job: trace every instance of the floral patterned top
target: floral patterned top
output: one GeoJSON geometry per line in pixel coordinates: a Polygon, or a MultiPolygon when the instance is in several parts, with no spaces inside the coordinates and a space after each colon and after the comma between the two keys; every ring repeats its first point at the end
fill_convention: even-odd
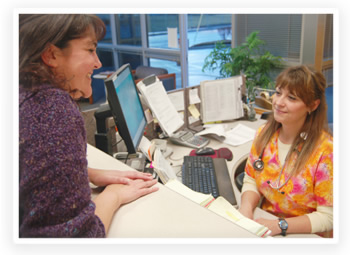
{"type": "MultiPolygon", "coordinates": [[[[253,162],[259,158],[258,152],[256,150],[256,139],[253,143],[251,151],[247,161],[245,172],[251,177],[255,179],[259,192],[264,198],[261,208],[279,217],[291,217],[303,215],[316,211],[317,206],[324,206],[333,207],[333,137],[324,131],[321,137],[321,141],[315,149],[302,171],[296,176],[289,176],[288,171],[291,168],[297,157],[297,153],[292,153],[290,161],[283,166],[279,160],[278,149],[278,143],[279,129],[273,136],[267,146],[265,147],[262,159],[264,163],[264,169],[261,171],[256,171],[253,167],[253,162]],[[278,190],[271,187],[270,184],[274,187],[282,187],[278,190]]],[[[256,136],[262,131],[263,127],[259,127],[256,136]]]]}

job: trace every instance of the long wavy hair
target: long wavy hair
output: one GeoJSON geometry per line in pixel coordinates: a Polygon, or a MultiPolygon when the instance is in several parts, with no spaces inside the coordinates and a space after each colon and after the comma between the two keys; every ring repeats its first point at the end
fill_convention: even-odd
{"type": "Polygon", "coordinates": [[[24,88],[34,90],[38,86],[45,83],[49,83],[55,86],[64,88],[65,78],[55,77],[51,69],[41,60],[41,54],[52,44],[61,49],[68,47],[70,40],[77,39],[84,37],[92,27],[97,40],[101,40],[105,36],[106,30],[105,26],[102,20],[95,15],[83,14],[19,14],[19,82],[24,88]]]}
{"type": "MultiPolygon", "coordinates": [[[[297,136],[293,142],[289,154],[293,153],[297,148],[298,157],[290,174],[294,175],[298,174],[302,169],[313,152],[324,130],[329,133],[329,129],[327,127],[327,105],[325,96],[326,80],[322,73],[314,70],[310,67],[303,65],[299,66],[289,67],[280,73],[276,80],[276,88],[286,89],[297,96],[304,102],[306,106],[311,107],[315,100],[320,100],[320,103],[316,109],[308,114],[304,123],[299,131],[300,135],[304,132],[307,136],[305,140],[303,136],[297,136]]],[[[257,139],[257,152],[260,154],[267,145],[276,131],[281,127],[281,123],[277,122],[272,114],[257,139]]]]}

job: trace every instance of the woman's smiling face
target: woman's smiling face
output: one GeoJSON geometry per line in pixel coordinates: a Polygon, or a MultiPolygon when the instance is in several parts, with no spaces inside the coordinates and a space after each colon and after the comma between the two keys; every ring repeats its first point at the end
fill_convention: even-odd
{"type": "Polygon", "coordinates": [[[276,121],[281,123],[282,125],[286,124],[301,125],[305,120],[307,115],[310,110],[302,100],[294,94],[292,94],[289,90],[285,88],[281,88],[277,87],[276,89],[276,93],[273,98],[273,107],[274,117],[276,121]]]}
{"type": "Polygon", "coordinates": [[[86,98],[90,97],[92,93],[91,82],[92,81],[91,77],[94,70],[100,68],[102,65],[96,53],[97,41],[94,35],[90,33],[86,36],[78,39],[74,39],[70,41],[68,47],[62,49],[58,49],[58,54],[56,54],[57,58],[58,64],[54,71],[55,75],[62,77],[66,80],[66,85],[63,87],[68,90],[73,99],[78,99],[82,97],[86,98]]]}

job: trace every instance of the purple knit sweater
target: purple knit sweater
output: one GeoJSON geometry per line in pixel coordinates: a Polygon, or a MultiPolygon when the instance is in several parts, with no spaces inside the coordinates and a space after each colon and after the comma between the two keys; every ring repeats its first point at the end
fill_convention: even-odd
{"type": "Polygon", "coordinates": [[[20,85],[19,92],[19,165],[20,176],[19,183],[20,229],[20,237],[105,237],[105,230],[103,224],[95,214],[95,205],[91,200],[91,192],[88,179],[86,151],[86,132],[84,128],[84,122],[75,102],[70,97],[68,93],[60,89],[44,84],[36,93],[23,89],[20,85]]]}

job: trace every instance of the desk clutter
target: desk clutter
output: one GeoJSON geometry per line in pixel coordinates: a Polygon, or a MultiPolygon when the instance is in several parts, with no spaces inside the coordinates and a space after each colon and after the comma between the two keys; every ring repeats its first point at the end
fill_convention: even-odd
{"type": "Polygon", "coordinates": [[[227,219],[233,222],[252,233],[260,237],[268,237],[271,233],[268,228],[242,215],[235,207],[237,204],[227,166],[226,159],[222,158],[214,158],[206,156],[185,156],[182,168],[182,183],[178,180],[169,163],[162,155],[159,148],[155,149],[153,165],[155,171],[165,186],[198,204],[227,219]]]}
{"type": "Polygon", "coordinates": [[[165,186],[198,204],[231,221],[260,237],[268,237],[271,231],[266,227],[258,223],[243,216],[235,207],[237,203],[234,193],[229,172],[227,167],[226,158],[232,160],[232,152],[227,148],[222,148],[215,150],[207,150],[208,155],[204,155],[200,156],[196,155],[196,151],[203,149],[192,150],[189,156],[184,156],[181,173],[182,183],[178,180],[170,164],[166,159],[163,154],[166,150],[166,143],[156,139],[149,143],[145,143],[151,147],[147,150],[152,162],[153,168],[165,186]]]}
{"type": "MultiPolygon", "coordinates": [[[[224,142],[234,146],[244,143],[253,139],[254,131],[241,125],[232,130],[225,132],[224,127],[218,132],[220,125],[203,130],[206,123],[211,122],[220,122],[240,119],[244,116],[242,91],[245,87],[245,79],[242,75],[213,81],[204,81],[198,86],[173,91],[168,93],[157,76],[152,75],[143,79],[136,84],[132,78],[129,65],[124,65],[106,79],[105,83],[108,93],[108,105],[104,105],[106,109],[99,109],[96,113],[101,113],[101,120],[97,124],[103,127],[106,118],[113,115],[119,132],[127,147],[134,153],[137,146],[136,141],[141,141],[138,137],[142,134],[151,140],[155,138],[168,138],[172,143],[197,149],[206,146],[210,140],[203,135],[215,135],[224,142]],[[126,111],[132,108],[136,117],[131,117],[126,111]],[[124,84],[128,84],[133,90],[127,91],[124,84]],[[124,98],[130,98],[134,101],[128,103],[124,98]],[[137,138],[129,136],[137,134],[137,138]],[[136,115],[135,109],[142,109],[138,111],[136,115]],[[138,128],[143,129],[135,132],[138,128]],[[133,130],[130,134],[129,130],[133,130]]],[[[106,134],[106,127],[101,133],[98,126],[98,132],[95,136],[97,147],[110,154],[111,148],[110,139],[106,134]]]]}
{"type": "MultiPolygon", "coordinates": [[[[154,136],[147,136],[151,140],[154,138],[169,138],[178,144],[182,142],[184,146],[196,148],[201,148],[205,142],[200,140],[206,140],[197,133],[203,129],[203,125],[212,123],[235,120],[244,118],[243,96],[241,92],[245,90],[245,78],[241,75],[223,79],[206,81],[202,81],[200,85],[178,90],[167,92],[164,88],[162,81],[153,75],[145,78],[137,83],[137,87],[140,94],[140,98],[147,118],[148,124],[153,123],[153,129],[156,130],[158,125],[160,128],[157,133],[153,133],[154,136]],[[192,139],[201,142],[195,147],[193,143],[189,141],[183,142],[188,135],[184,136],[180,139],[176,139],[181,131],[190,134],[189,131],[193,131],[196,139],[192,139]]],[[[148,134],[152,134],[151,130],[147,130],[148,134]]]]}
{"type": "MultiPolygon", "coordinates": [[[[227,148],[222,148],[215,150],[209,148],[203,149],[192,150],[189,156],[184,156],[182,166],[182,182],[187,186],[193,190],[207,194],[212,194],[215,198],[219,196],[225,197],[231,204],[237,205],[229,173],[227,166],[226,159],[232,160],[233,156],[231,151],[227,148]],[[198,156],[195,151],[209,151],[209,154],[213,152],[216,154],[198,156]]],[[[146,138],[144,136],[139,146],[151,163],[152,161],[152,166],[159,177],[161,182],[165,185],[169,180],[178,179],[170,163],[166,158],[169,154],[166,143],[166,141],[157,139],[150,141],[146,138]]]]}

